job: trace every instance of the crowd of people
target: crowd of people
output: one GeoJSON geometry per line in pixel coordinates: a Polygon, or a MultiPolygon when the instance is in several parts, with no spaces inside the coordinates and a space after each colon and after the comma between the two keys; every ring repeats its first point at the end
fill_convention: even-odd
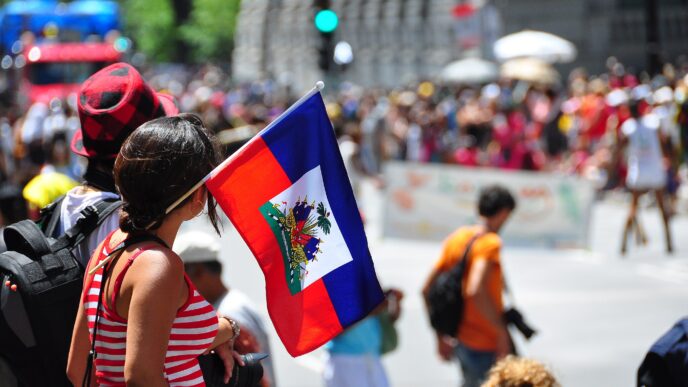
{"type": "MultiPolygon", "coordinates": [[[[211,375],[235,385],[275,385],[269,366],[255,369],[238,353],[269,351],[254,313],[236,290],[227,298],[229,290],[219,280],[216,249],[202,238],[186,234],[177,238],[182,223],[196,217],[205,209],[208,219],[219,234],[219,220],[213,200],[204,187],[196,187],[187,197],[177,200],[222,160],[214,137],[196,114],[180,114],[172,95],[154,92],[130,64],[117,63],[100,70],[85,81],[79,93],[77,108],[80,128],[75,131],[70,147],[72,153],[84,157],[82,183],[68,188],[62,197],[43,210],[44,222],[16,224],[16,237],[2,239],[0,251],[29,255],[50,279],[50,284],[42,289],[42,294],[61,295],[50,300],[59,321],[38,320],[23,307],[13,309],[14,318],[26,318],[23,327],[35,333],[41,323],[49,327],[39,342],[28,347],[40,347],[40,355],[27,356],[27,347],[16,340],[6,344],[0,357],[0,385],[21,385],[167,385],[204,386],[207,372],[200,364],[202,355],[211,351],[221,364],[211,375]],[[51,245],[40,253],[16,246],[20,235],[30,244],[51,245]],[[212,275],[187,267],[195,281],[185,272],[184,264],[200,263],[214,268],[212,275]],[[71,281],[69,268],[80,268],[81,277],[71,281]],[[83,283],[84,289],[65,291],[66,285],[83,283]],[[235,368],[243,365],[241,375],[235,368]],[[119,209],[108,212],[104,207],[119,209]]],[[[23,280],[26,273],[20,270],[7,275],[7,259],[3,260],[3,298],[30,295],[35,289],[23,280]]],[[[2,337],[16,338],[13,322],[3,318],[2,337]]],[[[40,302],[31,297],[32,308],[41,309],[40,302]]],[[[37,176],[60,173],[42,170],[37,176]]]]}
{"type": "MultiPolygon", "coordinates": [[[[367,175],[379,175],[386,160],[447,163],[471,167],[488,167],[517,170],[546,171],[581,175],[592,180],[600,190],[624,187],[627,165],[619,146],[622,125],[631,116],[627,101],[639,101],[641,114],[652,114],[658,118],[661,129],[661,144],[664,150],[668,192],[674,195],[680,183],[679,172],[688,142],[688,81],[686,67],[667,65],[663,73],[654,77],[626,72],[622,64],[612,58],[608,62],[608,72],[593,77],[582,70],[574,70],[563,85],[536,84],[507,79],[481,86],[449,86],[423,82],[412,86],[390,90],[364,88],[345,82],[326,91],[327,110],[339,135],[347,135],[359,145],[357,167],[367,175]]],[[[182,67],[160,67],[144,73],[153,88],[171,94],[178,100],[180,111],[197,113],[212,131],[230,133],[237,128],[260,129],[286,109],[297,96],[293,91],[271,80],[234,86],[219,67],[206,66],[194,72],[182,67]]],[[[53,100],[49,104],[35,103],[22,112],[6,108],[0,119],[1,144],[0,181],[9,182],[21,189],[35,176],[45,171],[57,171],[74,180],[79,180],[84,170],[83,161],[68,152],[69,143],[79,127],[75,95],[65,100],[53,100]]]]}
{"type": "MultiPolygon", "coordinates": [[[[41,208],[65,195],[56,210],[61,214],[58,235],[72,228],[87,207],[104,200],[124,200],[121,214],[103,223],[75,253],[81,264],[104,277],[109,273],[120,280],[111,284],[97,279],[86,283],[86,296],[108,293],[112,300],[101,320],[107,326],[132,326],[140,334],[138,346],[120,340],[114,344],[131,348],[126,356],[136,356],[137,369],[124,369],[123,353],[105,353],[93,362],[96,371],[85,368],[90,336],[103,338],[91,316],[98,316],[100,305],[85,301],[77,316],[67,375],[75,385],[92,376],[100,382],[118,383],[130,377],[161,382],[150,370],[171,361],[164,344],[174,330],[191,320],[208,328],[213,337],[189,337],[174,339],[199,350],[179,361],[186,368],[170,370],[168,381],[203,383],[203,379],[196,357],[213,347],[228,369],[243,362],[234,349],[269,350],[261,323],[241,294],[222,285],[217,247],[211,241],[194,247],[179,247],[180,262],[171,248],[182,223],[196,216],[206,207],[214,223],[214,205],[202,188],[168,213],[167,207],[222,159],[211,142],[213,132],[226,145],[247,140],[248,135],[232,136],[238,132],[254,133],[287,109],[295,97],[290,90],[271,81],[232,86],[221,69],[207,65],[195,73],[171,67],[148,73],[149,88],[132,66],[117,64],[84,83],[80,96],[31,105],[23,115],[10,108],[0,118],[0,227],[25,218],[39,219],[41,208]],[[152,225],[158,236],[124,246],[126,258],[111,265],[104,263],[121,242],[152,225]],[[133,261],[141,254],[149,266],[159,260],[177,262],[154,276],[133,261]],[[153,301],[168,294],[179,295],[167,306],[153,301]],[[116,82],[123,82],[118,93],[104,93],[116,82]],[[136,88],[136,101],[130,96],[124,89],[136,88]],[[141,299],[130,296],[136,291],[149,293],[141,299]],[[219,319],[214,316],[213,306],[222,313],[219,319]],[[146,284],[153,282],[161,285],[154,289],[146,284]],[[248,328],[241,334],[238,324],[248,328]]],[[[596,77],[574,70],[564,87],[506,80],[477,87],[449,87],[426,82],[395,90],[366,89],[345,82],[326,95],[326,108],[338,135],[357,145],[346,161],[365,175],[378,177],[386,160],[455,164],[463,166],[578,174],[595,181],[599,189],[630,188],[636,205],[640,193],[654,189],[667,227],[667,251],[672,249],[662,192],[676,193],[688,138],[688,70],[666,66],[664,73],[653,78],[628,74],[621,63],[609,60],[609,72],[596,77]]],[[[496,361],[514,352],[502,317],[499,231],[517,204],[509,192],[499,187],[482,192],[478,209],[484,223],[458,230],[448,242],[432,276],[453,267],[459,257],[478,257],[468,266],[467,307],[462,332],[454,337],[438,337],[438,352],[443,359],[459,358],[466,385],[472,386],[510,374],[509,362],[547,374],[540,364],[509,357],[503,362],[496,361]]],[[[339,356],[353,350],[373,353],[379,386],[388,384],[379,358],[383,354],[381,334],[357,347],[350,341],[378,330],[378,319],[365,319],[372,327],[358,326],[329,343],[331,379],[326,384],[336,386],[336,371],[346,370],[339,356]]],[[[639,227],[633,208],[624,235],[639,227]]],[[[268,362],[263,385],[274,384],[274,374],[268,362]]],[[[556,386],[556,380],[546,374],[542,386],[556,386]]],[[[385,311],[395,321],[401,310],[385,311]]],[[[198,244],[204,236],[185,236],[198,244]]]]}
{"type": "MultiPolygon", "coordinates": [[[[66,126],[70,119],[57,101],[47,114],[38,103],[31,107],[15,135],[22,141],[11,145],[26,146],[36,153],[53,145],[55,138],[70,139],[70,152],[83,158],[81,163],[70,163],[70,157],[36,159],[8,153],[5,179],[18,178],[8,172],[26,172],[29,166],[35,170],[23,193],[32,209],[47,209],[37,227],[48,237],[74,236],[59,240],[52,248],[57,257],[68,253],[85,271],[77,315],[62,316],[69,324],[59,324],[67,330],[74,326],[68,351],[55,341],[47,353],[57,353],[38,374],[33,371],[39,364],[20,355],[0,358],[0,380],[13,385],[15,376],[28,386],[51,382],[57,385],[78,384],[205,385],[208,373],[200,356],[212,349],[222,362],[224,382],[240,378],[234,363],[244,366],[246,361],[239,353],[270,350],[262,319],[242,293],[223,284],[217,239],[204,231],[180,231],[182,223],[197,217],[205,209],[211,225],[218,231],[218,217],[212,196],[202,187],[189,191],[190,186],[218,164],[221,157],[212,136],[198,115],[180,112],[172,95],[153,92],[133,67],[120,62],[98,72],[83,83],[76,106],[78,125],[66,126]],[[38,191],[48,191],[40,203],[26,193],[39,177],[59,174],[72,181],[52,193],[53,181],[46,182],[38,191]],[[89,231],[84,231],[94,215],[99,219],[89,231]],[[7,360],[12,372],[3,367],[7,360]],[[172,302],[158,302],[164,297],[172,302]],[[118,207],[119,211],[103,210],[118,207]]],[[[399,317],[402,292],[391,288],[384,303],[371,316],[327,344],[329,373],[324,376],[327,386],[351,385],[345,381],[354,376],[365,385],[377,386],[389,385],[379,356],[397,347],[376,333],[385,323],[392,324],[399,317]],[[375,365],[371,381],[364,371],[375,365]]],[[[239,385],[276,385],[270,360],[265,363],[263,377],[239,385]]],[[[5,277],[4,292],[31,292],[16,275],[5,277]]],[[[2,241],[3,248],[15,249],[12,239],[2,241]]],[[[43,262],[45,256],[31,258],[43,262]]],[[[59,335],[67,338],[68,330],[59,335]]]]}
{"type": "MultiPolygon", "coordinates": [[[[621,126],[630,114],[623,102],[631,98],[642,101],[642,112],[651,112],[660,118],[666,147],[671,149],[672,165],[677,165],[683,158],[688,129],[688,67],[667,65],[663,73],[654,77],[627,72],[622,64],[610,57],[607,72],[593,77],[581,69],[573,71],[564,85],[536,84],[507,79],[481,86],[448,86],[426,82],[390,90],[362,87],[345,82],[326,91],[328,113],[338,131],[355,139],[361,146],[361,166],[371,174],[379,173],[385,160],[445,163],[519,170],[552,171],[589,176],[605,188],[615,188],[623,183],[625,169],[615,152],[621,126]]],[[[183,111],[197,111],[212,129],[218,130],[249,125],[261,127],[281,113],[295,96],[288,89],[268,80],[231,88],[224,80],[229,79],[218,68],[206,68],[191,76],[181,71],[151,76],[151,84],[178,97],[183,111]]]]}

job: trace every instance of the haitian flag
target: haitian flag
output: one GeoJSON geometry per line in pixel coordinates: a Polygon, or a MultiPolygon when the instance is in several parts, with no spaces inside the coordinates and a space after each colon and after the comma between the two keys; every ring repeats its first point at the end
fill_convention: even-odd
{"type": "Polygon", "coordinates": [[[276,330],[287,350],[293,356],[298,356],[314,350],[366,316],[383,301],[383,294],[376,276],[363,226],[334,133],[319,91],[314,89],[211,173],[206,185],[241,235],[256,258],[265,276],[268,311],[276,330]]]}

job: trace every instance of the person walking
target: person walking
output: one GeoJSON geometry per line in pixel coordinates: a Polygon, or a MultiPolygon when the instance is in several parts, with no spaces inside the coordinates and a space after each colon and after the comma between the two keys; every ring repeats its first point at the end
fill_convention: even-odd
{"type": "Polygon", "coordinates": [[[644,193],[653,192],[663,221],[667,253],[673,253],[673,248],[669,222],[669,215],[665,207],[664,198],[667,176],[665,165],[665,157],[662,152],[660,126],[660,120],[656,115],[650,112],[641,113],[639,107],[639,99],[633,98],[628,105],[631,117],[625,121],[621,127],[621,131],[619,151],[627,147],[627,159],[628,171],[626,179],[626,185],[631,194],[630,208],[622,234],[621,254],[625,255],[627,251],[627,243],[629,235],[634,228],[637,232],[640,240],[644,242],[644,235],[638,219],[638,205],[640,198],[644,193]]]}
{"type": "Polygon", "coordinates": [[[424,298],[426,301],[430,286],[440,273],[450,270],[465,256],[467,260],[462,283],[464,300],[463,317],[453,337],[437,335],[437,351],[445,362],[457,357],[462,371],[464,387],[479,387],[488,371],[497,360],[506,356],[512,351],[512,345],[503,316],[503,305],[502,294],[504,286],[500,260],[502,243],[499,233],[516,207],[516,200],[506,188],[497,185],[484,188],[480,193],[478,201],[478,210],[481,220],[477,225],[462,227],[457,230],[446,239],[439,259],[432,270],[423,289],[424,298]]]}

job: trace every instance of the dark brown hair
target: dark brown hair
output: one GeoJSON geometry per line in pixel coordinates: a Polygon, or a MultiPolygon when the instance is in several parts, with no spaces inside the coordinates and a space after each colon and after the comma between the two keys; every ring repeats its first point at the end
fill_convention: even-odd
{"type": "MultiPolygon", "coordinates": [[[[213,137],[203,124],[202,120],[194,114],[182,114],[171,117],[163,117],[147,122],[136,129],[123,144],[117,157],[113,171],[115,182],[123,202],[119,227],[126,232],[132,232],[159,228],[165,216],[165,210],[186,193],[218,165],[218,149],[213,137]]],[[[208,191],[207,212],[214,229],[219,233],[216,203],[208,191]]],[[[181,207],[191,199],[190,195],[175,208],[181,207]]]]}
{"type": "Polygon", "coordinates": [[[499,185],[494,185],[483,188],[480,192],[478,203],[478,208],[480,216],[489,217],[494,216],[504,209],[512,211],[516,208],[516,201],[510,191],[504,187],[499,185]]]}

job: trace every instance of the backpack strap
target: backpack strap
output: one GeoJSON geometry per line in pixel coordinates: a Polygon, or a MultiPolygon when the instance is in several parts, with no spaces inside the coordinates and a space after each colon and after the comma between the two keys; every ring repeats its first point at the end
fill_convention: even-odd
{"type": "Polygon", "coordinates": [[[56,241],[52,246],[54,251],[70,246],[75,246],[81,243],[113,213],[116,209],[120,207],[122,202],[119,200],[107,199],[99,202],[93,205],[88,206],[81,211],[81,215],[74,226],[64,232],[56,241]]]}
{"type": "MultiPolygon", "coordinates": [[[[54,242],[44,234],[39,225],[30,220],[23,220],[7,227],[3,231],[4,241],[8,250],[17,252],[31,258],[35,262],[31,262],[34,279],[39,280],[45,275],[39,275],[44,271],[68,269],[76,264],[62,255],[54,253],[65,248],[78,245],[92,232],[111,214],[120,206],[121,202],[109,200],[99,202],[86,208],[81,212],[81,216],[75,225],[67,231],[54,242]]],[[[60,213],[53,207],[52,214],[60,213]]],[[[56,217],[51,215],[51,219],[56,217]]]]}
{"type": "Polygon", "coordinates": [[[81,242],[97,228],[118,208],[121,206],[122,202],[116,199],[105,199],[93,205],[88,206],[81,211],[81,216],[73,227],[65,231],[65,235],[66,235],[77,244],[81,242]]]}
{"type": "Polygon", "coordinates": [[[3,231],[4,240],[9,251],[15,251],[28,256],[43,256],[52,252],[47,239],[43,233],[33,221],[26,219],[6,227],[3,231]]]}
{"type": "Polygon", "coordinates": [[[452,269],[457,277],[460,273],[462,276],[462,282],[463,280],[463,275],[465,272],[465,267],[467,266],[467,262],[472,248],[474,244],[478,239],[485,234],[482,232],[478,232],[471,237],[465,248],[462,258],[452,269]]]}
{"type": "Polygon", "coordinates": [[[26,270],[32,280],[40,280],[45,277],[44,271],[47,272],[65,268],[69,268],[70,263],[61,260],[59,256],[55,255],[48,239],[39,228],[37,224],[30,220],[23,220],[9,226],[3,230],[3,235],[9,251],[13,251],[30,258],[33,262],[30,263],[26,270]]]}

